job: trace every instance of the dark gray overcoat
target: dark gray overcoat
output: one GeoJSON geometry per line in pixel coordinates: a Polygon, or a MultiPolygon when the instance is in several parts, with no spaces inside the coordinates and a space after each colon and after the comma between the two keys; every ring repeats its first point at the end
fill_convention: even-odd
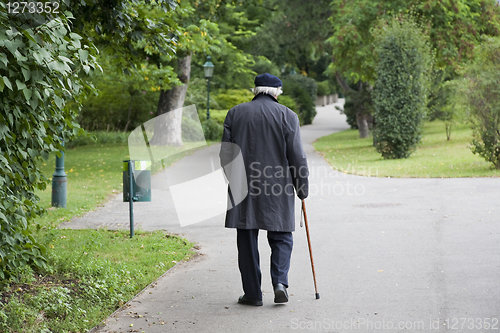
{"type": "MultiPolygon", "coordinates": [[[[259,94],[250,102],[237,105],[229,111],[225,119],[222,145],[227,142],[237,145],[241,151],[245,169],[248,188],[248,194],[243,201],[227,211],[225,226],[229,228],[252,229],[260,229],[272,231],[284,231],[289,232],[295,230],[294,197],[294,190],[300,199],[306,198],[308,194],[308,170],[306,157],[302,146],[298,116],[292,110],[278,103],[274,97],[264,94],[259,94]]],[[[220,156],[223,167],[233,160],[232,153],[221,148],[220,156]]]]}

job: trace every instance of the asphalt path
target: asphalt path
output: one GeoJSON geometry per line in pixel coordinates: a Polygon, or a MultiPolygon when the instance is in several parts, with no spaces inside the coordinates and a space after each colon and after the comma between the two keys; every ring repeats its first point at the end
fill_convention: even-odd
{"type": "MultiPolygon", "coordinates": [[[[224,214],[219,214],[202,222],[181,227],[169,189],[153,190],[153,202],[135,204],[136,227],[146,230],[165,229],[198,243],[200,255],[188,262],[180,263],[123,308],[108,319],[99,332],[376,332],[500,332],[500,220],[500,178],[428,179],[399,179],[355,176],[333,170],[311,145],[316,138],[348,128],[344,117],[332,105],[317,108],[318,113],[312,125],[302,126],[301,131],[311,173],[311,195],[306,201],[320,299],[316,301],[305,232],[299,225],[299,200],[296,206],[296,228],[289,280],[290,302],[275,306],[269,271],[269,252],[265,231],[261,231],[260,244],[264,307],[250,307],[237,304],[237,299],[243,293],[237,263],[236,230],[224,228],[224,214]]],[[[126,228],[128,223],[128,204],[122,202],[121,193],[97,210],[64,226],[73,228],[126,228]]],[[[171,167],[183,169],[208,153],[209,147],[193,154],[171,167]]],[[[163,173],[152,178],[159,183],[163,173]]]]}

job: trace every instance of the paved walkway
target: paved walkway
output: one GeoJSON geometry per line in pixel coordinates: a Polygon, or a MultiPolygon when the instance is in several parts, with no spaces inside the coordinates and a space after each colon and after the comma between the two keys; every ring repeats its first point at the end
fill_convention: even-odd
{"type": "MultiPolygon", "coordinates": [[[[297,227],[290,273],[290,302],[284,305],[274,305],[269,272],[269,252],[264,231],[260,238],[264,299],[264,307],[239,306],[236,301],[242,292],[237,262],[235,230],[225,229],[223,214],[204,222],[181,228],[177,222],[169,191],[153,190],[153,202],[135,204],[135,220],[143,230],[168,229],[200,244],[202,254],[192,261],[180,264],[157,281],[156,285],[134,299],[129,307],[110,317],[101,332],[241,332],[287,332],[294,331],[317,332],[444,332],[449,330],[473,332],[486,331],[485,323],[490,323],[490,328],[500,329],[500,220],[500,179],[395,179],[353,176],[334,171],[312,147],[311,143],[317,138],[346,128],[345,118],[331,106],[320,107],[313,124],[301,128],[311,170],[311,197],[306,199],[320,300],[314,299],[314,289],[304,228],[299,228],[297,208],[297,227]]],[[[69,223],[65,227],[84,228],[103,226],[128,227],[128,206],[118,196],[97,211],[69,223]]]]}

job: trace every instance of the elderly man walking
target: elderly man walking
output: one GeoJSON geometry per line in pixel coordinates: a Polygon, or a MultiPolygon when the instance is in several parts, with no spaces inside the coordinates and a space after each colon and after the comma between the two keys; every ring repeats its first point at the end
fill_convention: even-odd
{"type": "MultiPolygon", "coordinates": [[[[284,303],[288,301],[288,274],[293,243],[292,233],[295,229],[295,216],[294,212],[295,194],[302,200],[308,196],[308,170],[306,157],[301,142],[298,116],[292,110],[278,103],[277,98],[282,92],[282,81],[275,76],[266,73],[255,77],[255,96],[251,102],[240,104],[230,110],[225,118],[222,142],[237,145],[243,158],[248,194],[242,201],[227,211],[225,227],[237,229],[238,262],[242,280],[244,295],[239,298],[238,303],[247,305],[262,306],[261,275],[258,245],[259,230],[267,230],[267,236],[271,251],[271,274],[275,303],[284,303]]],[[[220,155],[222,166],[227,166],[232,161],[234,154],[222,148],[220,155]]],[[[228,194],[231,199],[231,186],[228,194]]]]}

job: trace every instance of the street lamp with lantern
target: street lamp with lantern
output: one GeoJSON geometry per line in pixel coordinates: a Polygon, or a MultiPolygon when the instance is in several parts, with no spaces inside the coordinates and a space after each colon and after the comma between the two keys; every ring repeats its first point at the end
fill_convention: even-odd
{"type": "Polygon", "coordinates": [[[203,65],[205,77],[207,80],[207,120],[210,119],[210,115],[209,108],[210,110],[209,102],[210,82],[211,77],[212,79],[214,69],[214,65],[211,61],[211,57],[207,55],[207,62],[203,65]]]}

